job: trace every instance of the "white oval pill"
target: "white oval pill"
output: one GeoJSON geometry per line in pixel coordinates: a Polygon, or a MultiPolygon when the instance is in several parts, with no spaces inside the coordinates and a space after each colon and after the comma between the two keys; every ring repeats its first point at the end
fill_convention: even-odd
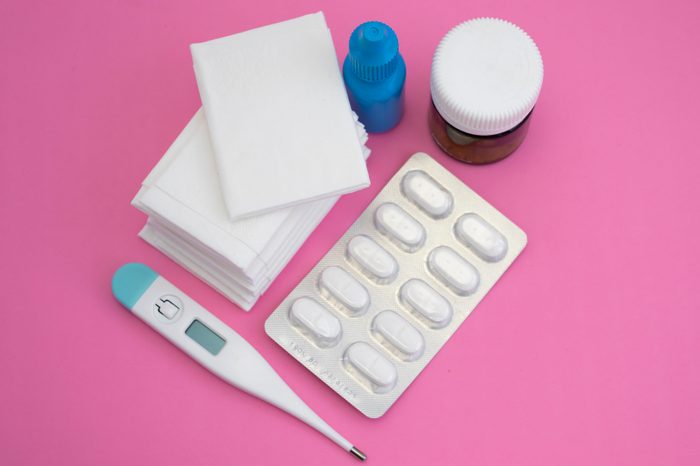
{"type": "Polygon", "coordinates": [[[365,275],[369,278],[381,283],[387,283],[391,281],[396,277],[399,268],[398,264],[392,255],[379,245],[375,241],[364,235],[358,235],[351,239],[347,247],[347,254],[352,263],[365,275]]]}
{"type": "Polygon", "coordinates": [[[401,182],[401,188],[404,195],[411,201],[433,218],[441,218],[447,216],[451,212],[453,203],[452,195],[448,192],[430,176],[421,170],[414,170],[407,173],[403,178],[401,182]]]}
{"type": "Polygon", "coordinates": [[[447,299],[440,294],[426,283],[419,279],[409,279],[400,289],[399,296],[402,303],[422,322],[432,328],[443,328],[451,321],[453,313],[452,307],[447,299]]]}
{"type": "Polygon", "coordinates": [[[387,310],[380,313],[373,319],[372,328],[372,332],[387,349],[401,359],[409,361],[413,361],[419,358],[423,354],[425,343],[422,334],[407,321],[395,312],[387,310]]]}
{"type": "Polygon", "coordinates": [[[397,371],[395,365],[371,346],[364,342],[355,342],[346,351],[344,357],[344,362],[347,369],[352,373],[359,376],[367,382],[375,393],[385,393],[391,390],[395,386],[397,379],[397,371]]]}
{"type": "Polygon", "coordinates": [[[300,297],[294,301],[290,308],[289,317],[293,325],[298,328],[301,332],[320,347],[331,347],[338,343],[342,335],[342,329],[339,319],[314,299],[307,297],[300,297]]]}
{"type": "Polygon", "coordinates": [[[442,282],[456,293],[463,296],[473,294],[476,290],[480,281],[480,277],[476,268],[452,249],[446,246],[440,246],[432,250],[428,258],[428,266],[431,272],[442,282]]]}
{"type": "Polygon", "coordinates": [[[403,209],[394,203],[384,203],[375,210],[374,220],[376,228],[398,246],[405,251],[412,252],[417,250],[423,245],[426,235],[425,230],[422,225],[403,209]]]}
{"type": "Polygon", "coordinates": [[[319,278],[319,285],[322,296],[341,307],[354,317],[363,314],[368,309],[370,302],[370,297],[366,288],[346,271],[340,267],[334,266],[325,268],[319,278]]]}
{"type": "Polygon", "coordinates": [[[463,243],[482,259],[489,262],[496,262],[500,260],[505,256],[508,249],[508,244],[505,237],[489,223],[476,213],[467,213],[459,218],[455,225],[455,234],[463,243]]]}

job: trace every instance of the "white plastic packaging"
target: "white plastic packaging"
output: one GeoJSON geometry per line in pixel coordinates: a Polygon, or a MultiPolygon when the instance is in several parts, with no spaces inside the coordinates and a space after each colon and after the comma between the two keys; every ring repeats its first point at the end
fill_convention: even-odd
{"type": "Polygon", "coordinates": [[[369,418],[381,417],[417,376],[467,317],[525,247],[527,240],[525,233],[425,153],[417,153],[408,160],[343,236],[266,320],[267,334],[323,381],[369,418]]]}

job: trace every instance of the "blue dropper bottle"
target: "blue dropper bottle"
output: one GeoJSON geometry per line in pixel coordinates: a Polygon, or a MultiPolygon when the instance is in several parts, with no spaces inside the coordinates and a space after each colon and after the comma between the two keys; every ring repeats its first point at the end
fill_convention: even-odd
{"type": "Polygon", "coordinates": [[[379,133],[388,131],[398,124],[403,114],[404,104],[404,86],[406,75],[406,67],[403,58],[399,53],[399,46],[396,34],[388,25],[377,21],[372,21],[361,24],[352,32],[349,42],[349,52],[343,64],[343,75],[351,105],[368,132],[379,133]]]}

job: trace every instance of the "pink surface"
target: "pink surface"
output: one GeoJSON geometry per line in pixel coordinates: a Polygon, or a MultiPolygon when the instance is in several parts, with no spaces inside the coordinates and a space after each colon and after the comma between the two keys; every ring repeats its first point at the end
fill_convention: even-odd
{"type": "Polygon", "coordinates": [[[0,3],[0,179],[2,335],[0,339],[0,463],[10,465],[208,464],[213,465],[356,464],[332,444],[283,413],[226,386],[125,311],[111,297],[109,282],[114,269],[134,259],[151,265],[247,338],[315,410],[369,454],[371,464],[578,465],[700,465],[700,308],[698,297],[700,270],[700,164],[698,159],[700,4],[690,1],[459,1],[439,3],[364,1],[302,4],[298,2],[34,2],[14,0],[0,3]],[[128,205],[143,178],[200,105],[187,44],[282,20],[323,8],[341,58],[352,27],[367,19],[383,19],[396,29],[408,67],[406,118],[395,131],[370,138],[372,188],[344,197],[248,315],[135,236],[146,218],[128,205]],[[415,151],[428,151],[529,234],[529,245],[511,269],[385,417],[367,420],[266,337],[262,324],[272,310],[353,221],[399,166],[415,151]],[[430,59],[440,37],[459,21],[485,15],[507,18],[526,29],[539,45],[545,62],[545,82],[526,142],[514,156],[493,166],[471,167],[450,160],[433,145],[426,128],[430,59]]]}

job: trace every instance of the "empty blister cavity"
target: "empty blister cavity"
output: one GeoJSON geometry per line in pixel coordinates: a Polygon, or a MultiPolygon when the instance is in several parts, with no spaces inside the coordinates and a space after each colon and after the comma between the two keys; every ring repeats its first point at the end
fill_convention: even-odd
{"type": "Polygon", "coordinates": [[[372,326],[372,332],[375,338],[390,352],[400,359],[407,361],[413,361],[419,358],[423,354],[425,343],[422,334],[405,319],[396,313],[388,310],[380,313],[373,319],[372,326]]]}
{"type": "Polygon", "coordinates": [[[373,240],[367,236],[363,235],[357,235],[350,240],[347,247],[347,256],[351,263],[361,272],[369,278],[380,284],[385,284],[394,280],[398,272],[399,268],[398,264],[393,256],[373,240]]]}
{"type": "Polygon", "coordinates": [[[340,341],[342,334],[342,328],[339,320],[328,310],[314,299],[307,297],[300,297],[293,302],[290,308],[289,315],[290,320],[295,327],[304,335],[318,346],[324,348],[335,346],[340,341]]]}
{"type": "Polygon", "coordinates": [[[349,346],[344,355],[343,361],[347,371],[364,382],[374,393],[387,393],[395,386],[398,377],[396,368],[394,364],[373,347],[364,342],[356,342],[349,346]]]}
{"type": "Polygon", "coordinates": [[[403,209],[394,203],[384,203],[377,208],[375,212],[374,219],[375,227],[401,249],[408,252],[413,252],[419,249],[425,243],[426,233],[424,227],[415,219],[403,209]]]}
{"type": "Polygon", "coordinates": [[[431,217],[436,218],[443,218],[450,214],[453,204],[453,200],[452,195],[430,176],[422,170],[414,170],[407,173],[403,178],[401,182],[401,189],[404,195],[431,217]]]}
{"type": "Polygon", "coordinates": [[[446,246],[440,246],[432,250],[428,258],[428,267],[434,276],[457,294],[461,296],[465,296],[473,294],[478,287],[480,280],[480,275],[476,268],[451,248],[446,246]]]}
{"type": "Polygon", "coordinates": [[[368,309],[370,302],[369,292],[360,282],[340,267],[333,266],[324,269],[319,278],[319,288],[322,296],[329,301],[340,308],[346,313],[351,316],[358,316],[364,314],[368,309]]]}
{"type": "Polygon", "coordinates": [[[462,242],[477,255],[484,260],[490,262],[496,262],[501,260],[506,255],[508,248],[508,244],[506,239],[498,230],[476,213],[467,213],[459,218],[455,225],[455,233],[458,239],[462,242]]]}
{"type": "Polygon", "coordinates": [[[452,318],[453,312],[452,307],[447,299],[426,283],[419,279],[411,279],[403,284],[399,292],[400,300],[416,318],[429,327],[436,329],[442,328],[449,324],[452,318]]]}

